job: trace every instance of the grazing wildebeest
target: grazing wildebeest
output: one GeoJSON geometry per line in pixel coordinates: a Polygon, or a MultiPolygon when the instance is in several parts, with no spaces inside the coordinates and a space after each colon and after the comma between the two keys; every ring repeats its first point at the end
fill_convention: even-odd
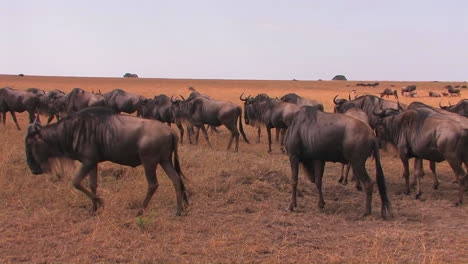
{"type": "Polygon", "coordinates": [[[440,108],[447,111],[466,117],[468,117],[468,99],[462,99],[456,104],[455,105],[443,106],[439,104],[440,108]]]}
{"type": "Polygon", "coordinates": [[[15,112],[21,113],[27,110],[29,117],[29,123],[33,122],[35,118],[35,114],[40,101],[39,97],[43,95],[44,91],[36,88],[32,88],[25,90],[17,90],[9,87],[5,87],[0,89],[0,111],[2,115],[3,123],[5,126],[6,118],[6,113],[9,112],[12,118],[15,123],[18,130],[20,130],[19,124],[18,124],[15,112]]]}
{"type": "Polygon", "coordinates": [[[429,91],[429,97],[441,97],[441,94],[437,93],[438,92],[429,91]]]}
{"type": "Polygon", "coordinates": [[[115,89],[102,95],[104,98],[108,107],[112,109],[117,113],[121,113],[122,112],[130,114],[137,112],[137,116],[141,116],[141,111],[142,105],[146,103],[148,99],[143,96],[126,92],[126,91],[119,89],[115,89]]]}
{"type": "MultiPolygon", "coordinates": [[[[250,123],[250,117],[255,115],[255,122],[259,122],[265,126],[267,131],[269,147],[268,149],[268,153],[271,153],[272,149],[271,148],[272,143],[271,138],[271,128],[287,129],[291,123],[295,115],[300,108],[298,105],[286,102],[281,101],[277,99],[269,98],[263,101],[258,101],[256,100],[252,101],[250,110],[253,114],[249,115],[245,115],[245,120],[246,124],[250,123]]],[[[283,151],[283,139],[281,139],[281,148],[283,151]]],[[[323,109],[323,107],[321,104],[316,106],[323,109]]]]}
{"type": "Polygon", "coordinates": [[[75,88],[67,94],[56,101],[56,108],[62,116],[62,114],[67,115],[81,110],[88,107],[95,107],[106,106],[106,101],[102,94],[97,94],[85,91],[80,88],[75,88]]]}
{"type": "Polygon", "coordinates": [[[58,120],[60,119],[59,112],[56,106],[58,100],[63,97],[65,93],[59,90],[55,89],[55,90],[47,92],[45,95],[39,96],[39,101],[38,112],[48,117],[47,122],[47,124],[50,124],[54,118],[54,116],[58,120]]]}
{"type": "Polygon", "coordinates": [[[364,185],[366,196],[366,207],[364,215],[370,215],[373,191],[373,184],[366,170],[365,164],[369,156],[373,155],[376,162],[376,179],[382,203],[381,215],[385,218],[388,212],[391,216],[390,202],[387,196],[384,176],[380,161],[378,142],[371,128],[358,119],[343,114],[327,113],[322,112],[318,107],[303,106],[295,116],[286,134],[285,146],[290,159],[292,183],[292,197],[289,209],[293,210],[297,205],[296,198],[299,164],[302,163],[309,179],[316,184],[319,194],[318,208],[324,208],[325,204],[322,192],[322,179],[326,161],[350,163],[356,178],[364,185]]]}
{"type": "Polygon", "coordinates": [[[74,187],[86,194],[92,201],[92,210],[96,211],[103,201],[97,196],[97,166],[99,162],[108,161],[123,165],[134,167],[143,165],[148,183],[147,193],[141,209],[138,214],[142,214],[150,201],[158,186],[156,175],[156,168],[159,163],[175,186],[177,200],[177,214],[181,213],[188,200],[178,157],[177,135],[171,128],[158,121],[139,118],[133,116],[117,114],[110,109],[99,107],[91,107],[70,115],[56,123],[42,127],[37,121],[29,126],[25,142],[27,162],[32,173],[37,174],[47,173],[50,169],[50,161],[54,158],[63,158],[80,161],[82,165],[72,181],[74,187]],[[89,173],[90,191],[82,186],[81,182],[89,173]]]}
{"type": "Polygon", "coordinates": [[[410,95],[411,93],[416,91],[416,85],[411,85],[401,88],[401,93],[403,96],[410,95]]]}
{"type": "Polygon", "coordinates": [[[386,88],[383,92],[380,93],[380,97],[383,98],[385,95],[387,98],[391,95],[393,95],[397,100],[398,98],[397,90],[395,89],[386,88]]]}
{"type": "Polygon", "coordinates": [[[451,96],[461,96],[460,90],[459,88],[455,88],[450,85],[450,86],[447,87],[448,92],[450,95],[451,96]]]}
{"type": "MultiPolygon", "coordinates": [[[[257,141],[255,142],[260,143],[261,127],[263,124],[260,119],[260,117],[253,109],[253,104],[254,102],[258,102],[265,101],[270,98],[267,94],[262,93],[252,98],[250,95],[246,98],[241,97],[243,94],[240,95],[240,100],[244,102],[244,121],[246,124],[257,128],[257,134],[258,132],[257,141]]],[[[277,132],[277,136],[279,134],[278,130],[277,132]]]]}
{"type": "MultiPolygon", "coordinates": [[[[212,100],[202,97],[197,97],[193,99],[181,100],[173,100],[173,111],[176,122],[181,123],[185,122],[202,130],[208,145],[211,147],[206,129],[204,125],[217,126],[224,125],[232,133],[227,148],[229,150],[234,139],[236,140],[235,151],[236,153],[238,151],[239,139],[239,130],[247,144],[249,142],[244,132],[242,122],[242,108],[230,102],[226,101],[212,100]],[[237,127],[237,120],[239,123],[239,127],[237,127]]],[[[190,136],[190,130],[188,130],[189,138],[190,136]]],[[[196,145],[198,142],[198,137],[196,140],[196,145]]]]}
{"type": "Polygon", "coordinates": [[[416,195],[416,199],[421,196],[420,178],[422,177],[422,160],[424,159],[435,162],[439,162],[447,160],[459,181],[459,197],[455,204],[458,205],[463,202],[463,193],[465,189],[466,179],[466,173],[462,167],[462,163],[468,166],[468,130],[465,125],[448,118],[444,118],[442,114],[435,114],[425,108],[416,108],[401,112],[394,109],[379,110],[374,113],[381,117],[381,122],[377,128],[377,133],[380,138],[396,146],[404,166],[404,174],[406,186],[406,193],[409,193],[409,168],[408,159],[415,157],[415,163],[416,195]]]}
{"type": "Polygon", "coordinates": [[[154,99],[149,99],[146,103],[142,105],[141,112],[141,117],[146,118],[158,120],[169,125],[169,126],[174,122],[178,128],[180,132],[180,142],[182,145],[183,141],[184,130],[182,124],[178,122],[176,122],[172,108],[172,104],[171,99],[167,95],[161,94],[162,95],[155,96],[154,99]]]}

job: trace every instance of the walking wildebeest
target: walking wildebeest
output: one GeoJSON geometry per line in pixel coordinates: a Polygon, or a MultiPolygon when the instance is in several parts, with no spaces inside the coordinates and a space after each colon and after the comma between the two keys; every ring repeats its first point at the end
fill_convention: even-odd
{"type": "Polygon", "coordinates": [[[456,104],[455,105],[443,106],[439,104],[440,108],[447,111],[466,117],[468,117],[468,99],[462,99],[456,104]]]}
{"type": "Polygon", "coordinates": [[[2,115],[3,123],[5,126],[6,118],[6,113],[9,112],[12,118],[15,123],[18,130],[20,130],[20,128],[16,117],[15,112],[21,113],[27,110],[29,117],[29,123],[33,122],[35,118],[35,114],[40,101],[39,97],[43,95],[44,91],[36,88],[31,88],[27,90],[17,90],[9,87],[5,87],[0,89],[0,111],[2,115]]]}
{"type": "Polygon", "coordinates": [[[461,96],[460,90],[459,88],[455,88],[450,85],[447,88],[448,92],[450,95],[451,96],[461,96]]]}
{"type": "Polygon", "coordinates": [[[154,99],[149,99],[146,103],[142,105],[141,112],[141,117],[146,118],[158,120],[162,122],[166,123],[170,126],[171,123],[175,123],[178,128],[180,132],[180,143],[183,143],[184,130],[182,125],[180,122],[176,122],[173,111],[171,99],[167,95],[161,94],[162,95],[155,96],[154,99]]]}
{"type": "Polygon", "coordinates": [[[468,130],[463,124],[435,114],[423,108],[419,109],[411,109],[401,112],[394,109],[379,110],[374,113],[382,118],[377,130],[379,137],[396,146],[404,166],[404,174],[406,185],[406,193],[409,193],[409,168],[408,159],[415,157],[415,177],[417,186],[416,195],[416,199],[421,196],[420,178],[422,177],[422,160],[424,159],[435,162],[439,162],[447,160],[459,181],[459,197],[455,204],[458,205],[463,202],[463,193],[465,189],[466,179],[466,173],[462,167],[462,163],[468,166],[468,130]]]}
{"type": "Polygon", "coordinates": [[[387,88],[382,92],[381,91],[380,96],[382,99],[385,95],[387,98],[391,95],[393,95],[397,100],[398,98],[397,90],[388,88],[387,88]]]}
{"type": "Polygon", "coordinates": [[[441,97],[441,94],[437,93],[438,92],[429,91],[429,97],[441,97]]]}
{"type": "MultiPolygon", "coordinates": [[[[230,102],[226,101],[212,100],[202,97],[197,97],[190,100],[173,100],[173,111],[176,122],[180,122],[181,123],[186,122],[202,130],[208,145],[211,147],[211,143],[209,141],[208,135],[204,125],[217,126],[224,125],[232,133],[227,148],[229,150],[234,139],[236,140],[235,151],[236,153],[238,151],[239,139],[239,130],[247,144],[249,142],[244,132],[242,122],[242,108],[230,102]],[[237,126],[237,120],[239,123],[239,129],[237,126]]],[[[189,129],[188,130],[189,138],[191,133],[189,129]]],[[[196,138],[196,145],[198,142],[198,138],[196,138]]]]}
{"type": "Polygon", "coordinates": [[[54,158],[64,158],[79,161],[83,164],[72,180],[73,186],[88,196],[92,201],[92,210],[96,211],[103,201],[97,196],[97,171],[99,162],[108,161],[123,165],[134,167],[143,165],[148,183],[147,193],[141,209],[138,214],[142,214],[150,201],[158,186],[156,175],[156,168],[159,163],[172,182],[176,191],[177,203],[177,214],[181,213],[188,200],[178,156],[177,135],[171,128],[158,121],[117,114],[110,109],[99,107],[91,107],[70,115],[56,123],[43,127],[37,122],[30,125],[25,140],[26,153],[28,166],[33,174],[47,173],[50,169],[50,160],[54,158]],[[81,182],[89,173],[90,191],[82,186],[81,182]]]}
{"type": "Polygon", "coordinates": [[[358,119],[343,114],[323,113],[319,107],[303,106],[295,116],[286,134],[285,146],[290,159],[292,183],[292,195],[289,209],[293,210],[297,205],[296,198],[299,164],[302,163],[309,179],[316,184],[319,194],[318,208],[324,208],[325,204],[322,192],[322,179],[326,161],[350,163],[356,178],[363,184],[366,194],[366,207],[364,215],[370,215],[373,191],[373,184],[366,170],[365,164],[369,156],[373,155],[376,162],[376,179],[382,203],[381,215],[385,218],[388,212],[391,216],[390,202],[387,196],[384,176],[380,161],[378,143],[371,128],[358,119]]]}
{"type": "Polygon", "coordinates": [[[106,101],[102,94],[97,94],[85,91],[80,88],[75,88],[64,96],[58,100],[57,99],[56,105],[57,109],[61,115],[65,114],[66,115],[76,112],[88,107],[102,107],[106,106],[106,101]]]}
{"type": "Polygon", "coordinates": [[[416,85],[411,85],[401,88],[401,94],[404,96],[408,95],[407,94],[411,95],[411,93],[416,91],[416,85]]]}
{"type": "Polygon", "coordinates": [[[65,95],[65,93],[59,90],[55,89],[55,90],[47,92],[46,94],[39,97],[40,101],[38,108],[38,112],[48,117],[47,124],[49,124],[54,118],[55,117],[58,121],[59,119],[59,112],[56,106],[58,100],[65,95]]]}
{"type": "Polygon", "coordinates": [[[126,92],[126,91],[119,89],[115,89],[102,95],[104,98],[108,107],[112,109],[117,113],[121,113],[122,112],[130,114],[137,112],[137,116],[141,116],[141,111],[142,105],[146,103],[148,99],[143,96],[126,92]]]}

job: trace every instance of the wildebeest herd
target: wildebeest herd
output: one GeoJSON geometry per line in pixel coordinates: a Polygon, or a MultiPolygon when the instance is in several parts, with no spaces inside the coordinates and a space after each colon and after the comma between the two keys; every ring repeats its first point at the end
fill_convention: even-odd
{"type": "MultiPolygon", "coordinates": [[[[319,194],[318,207],[323,208],[325,204],[322,192],[322,179],[326,161],[338,162],[348,166],[347,171],[352,170],[357,186],[363,186],[366,196],[365,216],[370,214],[373,189],[373,183],[368,174],[365,165],[368,158],[372,156],[376,164],[376,181],[382,204],[382,218],[393,214],[387,192],[384,173],[381,165],[379,149],[386,144],[395,145],[404,168],[405,193],[410,194],[409,159],[415,158],[414,181],[416,185],[416,198],[421,197],[420,181],[423,175],[423,160],[429,161],[434,180],[433,188],[438,189],[438,183],[435,163],[447,160],[454,173],[460,189],[455,205],[461,205],[468,180],[463,164],[468,168],[468,100],[463,100],[452,106],[442,106],[438,109],[416,101],[408,105],[371,95],[363,95],[355,98],[341,99],[334,98],[334,113],[327,113],[319,101],[304,98],[292,93],[279,98],[264,94],[240,96],[244,109],[233,102],[216,100],[193,89],[187,99],[159,95],[151,99],[117,89],[107,93],[89,92],[76,88],[66,94],[58,90],[46,92],[36,88],[17,90],[8,87],[0,89],[0,109],[4,125],[8,111],[19,130],[15,112],[28,112],[30,122],[25,140],[27,164],[34,175],[51,171],[50,161],[55,158],[81,161],[81,166],[72,181],[74,187],[86,194],[92,202],[92,210],[96,211],[102,202],[97,193],[97,164],[103,160],[133,167],[143,165],[148,184],[148,189],[139,214],[146,208],[157,188],[156,167],[159,163],[174,185],[177,199],[177,214],[181,214],[189,202],[178,153],[178,144],[183,142],[184,131],[187,131],[189,142],[197,144],[200,129],[211,148],[207,131],[223,125],[230,131],[228,151],[235,139],[235,153],[239,148],[239,139],[241,134],[245,142],[249,143],[243,128],[243,123],[259,128],[257,142],[260,142],[261,126],[266,128],[268,139],[268,152],[272,151],[271,129],[276,128],[281,150],[289,156],[292,182],[290,211],[296,207],[299,164],[303,164],[304,170],[310,181],[316,184],[319,194]],[[89,190],[80,184],[87,175],[91,181],[89,190]],[[47,126],[42,126],[40,122],[40,114],[48,117],[47,126]],[[180,137],[169,127],[175,123],[180,133],[180,137]],[[58,121],[49,125],[55,117],[58,121]]],[[[347,176],[342,173],[340,181],[347,182],[347,176]]],[[[390,94],[397,96],[395,89],[390,94]]]]}

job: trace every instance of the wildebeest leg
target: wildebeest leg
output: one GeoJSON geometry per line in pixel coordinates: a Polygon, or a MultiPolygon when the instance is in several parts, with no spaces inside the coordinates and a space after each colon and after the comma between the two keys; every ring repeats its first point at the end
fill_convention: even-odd
{"type": "Polygon", "coordinates": [[[183,196],[184,192],[182,184],[181,175],[178,174],[174,168],[170,160],[165,160],[160,163],[162,167],[172,182],[175,189],[177,202],[177,206],[176,215],[181,215],[185,206],[185,201],[183,196]]]}
{"type": "Polygon", "coordinates": [[[291,202],[289,207],[288,208],[289,211],[293,211],[296,206],[297,208],[297,192],[298,178],[299,162],[299,158],[296,156],[292,155],[291,157],[290,155],[291,176],[291,189],[292,187],[291,196],[291,202]]]}
{"type": "Polygon", "coordinates": [[[373,190],[373,183],[370,178],[366,170],[365,165],[365,161],[361,162],[355,162],[351,164],[354,174],[356,178],[356,181],[360,181],[364,187],[364,188],[366,195],[366,208],[364,213],[363,216],[367,216],[371,214],[371,209],[373,190]]]}
{"type": "Polygon", "coordinates": [[[279,141],[279,137],[281,130],[281,128],[276,128],[275,141],[276,142],[278,143],[279,141]]]}
{"type": "Polygon", "coordinates": [[[147,207],[152,197],[157,189],[159,185],[157,179],[156,172],[157,166],[157,162],[153,161],[143,161],[143,165],[145,170],[145,174],[148,184],[147,193],[143,202],[142,207],[143,208],[138,211],[137,216],[138,216],[142,215],[144,211],[147,207]]]}
{"type": "Polygon", "coordinates": [[[452,169],[457,177],[459,185],[459,195],[458,199],[455,203],[454,205],[457,206],[462,204],[463,202],[463,195],[466,188],[466,186],[467,176],[462,166],[461,161],[460,161],[455,158],[446,158],[449,163],[452,169]]]}
{"type": "Polygon", "coordinates": [[[6,112],[2,112],[2,119],[3,125],[5,125],[6,119],[6,112]]]}
{"type": "Polygon", "coordinates": [[[409,164],[408,159],[404,157],[400,157],[402,161],[404,169],[403,176],[405,180],[405,185],[406,189],[404,193],[407,195],[409,195],[410,191],[409,178],[409,164]]]}
{"type": "Polygon", "coordinates": [[[15,122],[16,126],[18,130],[22,130],[20,128],[16,117],[14,111],[10,111],[10,113],[14,122],[15,122]]]}
{"type": "Polygon", "coordinates": [[[260,143],[261,128],[259,127],[258,126],[257,133],[258,135],[256,143],[260,143]]]}
{"type": "MultiPolygon", "coordinates": [[[[35,111],[28,111],[29,117],[29,124],[33,123],[35,120],[36,116],[34,112],[35,111]]],[[[38,120],[39,118],[39,113],[37,116],[38,120]]]]}
{"type": "Polygon", "coordinates": [[[271,145],[272,144],[271,139],[271,128],[268,126],[266,126],[267,133],[268,139],[269,148],[268,149],[268,153],[271,153],[272,152],[271,145]]]}
{"type": "Polygon", "coordinates": [[[438,177],[436,171],[436,165],[435,161],[430,161],[430,168],[432,172],[433,176],[433,189],[438,189],[439,183],[438,177]]]}
{"type": "Polygon", "coordinates": [[[282,153],[285,153],[284,144],[285,132],[286,134],[287,128],[282,128],[284,129],[281,129],[280,133],[281,137],[280,141],[281,149],[282,153]]]}
{"type": "MultiPolygon", "coordinates": [[[[81,185],[82,180],[92,171],[94,170],[96,173],[95,175],[97,179],[97,168],[96,169],[97,164],[95,163],[83,163],[81,167],[77,173],[73,178],[72,181],[72,185],[77,189],[83,192],[93,203],[93,211],[95,208],[95,203],[101,204],[103,202],[102,201],[98,196],[93,193],[89,191],[81,185]]],[[[96,208],[97,210],[97,205],[96,208]]]]}
{"type": "Polygon", "coordinates": [[[346,164],[342,164],[341,173],[341,174],[340,178],[338,182],[343,184],[344,185],[348,184],[347,183],[347,180],[345,183],[344,173],[346,164]]]}
{"type": "Polygon", "coordinates": [[[324,169],[325,161],[319,160],[314,160],[314,167],[315,183],[317,187],[319,194],[318,208],[323,209],[325,206],[322,189],[322,181],[324,169]]]}
{"type": "Polygon", "coordinates": [[[180,141],[181,145],[183,143],[183,139],[184,131],[183,127],[180,123],[176,123],[176,125],[178,128],[180,132],[180,141]]]}
{"type": "Polygon", "coordinates": [[[422,194],[421,189],[422,166],[423,166],[422,162],[423,160],[419,158],[415,158],[414,165],[414,175],[416,182],[416,193],[415,198],[418,199],[419,199],[422,194]]]}
{"type": "Polygon", "coordinates": [[[240,134],[237,128],[236,123],[232,124],[234,125],[226,125],[226,126],[231,133],[231,137],[228,144],[227,149],[228,150],[230,149],[233,139],[237,140],[236,141],[235,150],[235,152],[238,152],[239,140],[239,136],[240,134]]]}
{"type": "MultiPolygon", "coordinates": [[[[212,148],[211,144],[209,140],[208,134],[204,125],[202,125],[198,128],[201,129],[203,134],[204,134],[206,141],[209,147],[212,148]]],[[[197,142],[198,140],[198,134],[197,136],[197,142]]],[[[197,134],[199,133],[198,131],[197,134]]]]}
{"type": "Polygon", "coordinates": [[[96,198],[91,200],[93,204],[92,209],[95,212],[102,203],[102,200],[99,198],[97,198],[97,165],[96,165],[90,170],[89,175],[90,175],[89,182],[90,189],[93,194],[96,198]]]}

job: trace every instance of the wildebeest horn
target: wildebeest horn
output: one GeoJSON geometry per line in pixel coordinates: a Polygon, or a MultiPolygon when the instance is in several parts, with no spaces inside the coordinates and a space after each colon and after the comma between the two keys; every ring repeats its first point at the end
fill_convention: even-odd
{"type": "Polygon", "coordinates": [[[337,95],[336,95],[333,100],[333,103],[334,101],[335,105],[339,105],[338,104],[336,100],[336,98],[339,96],[337,95]]]}
{"type": "Polygon", "coordinates": [[[240,96],[240,100],[243,101],[247,101],[247,98],[242,98],[243,93],[244,94],[243,92],[240,96]]]}
{"type": "Polygon", "coordinates": [[[385,110],[381,109],[377,112],[376,111],[377,105],[375,108],[374,106],[373,113],[373,114],[377,116],[382,117],[384,113],[384,111],[385,110]]]}
{"type": "Polygon", "coordinates": [[[451,102],[449,100],[449,106],[452,106],[451,102]]]}
{"type": "Polygon", "coordinates": [[[102,95],[102,93],[100,89],[98,90],[98,94],[102,95]]]}
{"type": "Polygon", "coordinates": [[[185,99],[181,94],[180,97],[183,98],[181,99],[185,101],[185,99]]]}
{"type": "Polygon", "coordinates": [[[352,100],[350,94],[348,94],[348,98],[350,102],[352,100]]]}

